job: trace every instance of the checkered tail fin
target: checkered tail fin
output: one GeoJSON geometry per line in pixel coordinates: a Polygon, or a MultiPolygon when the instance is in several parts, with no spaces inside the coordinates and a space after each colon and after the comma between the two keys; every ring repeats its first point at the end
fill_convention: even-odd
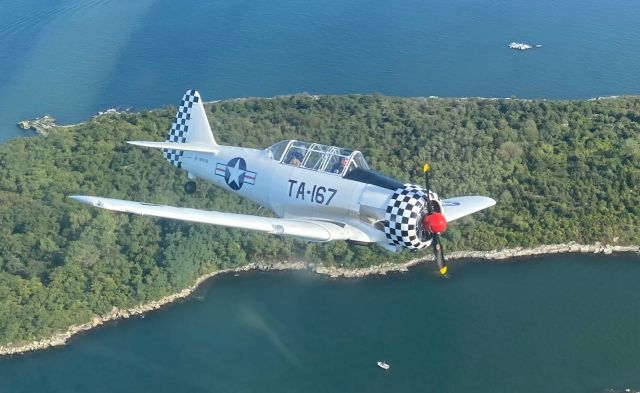
{"type": "MultiPolygon", "coordinates": [[[[195,145],[200,145],[204,147],[213,147],[218,146],[215,140],[207,118],[200,94],[195,90],[188,90],[185,94],[179,107],[166,140],[167,142],[180,143],[187,143],[195,145]]],[[[182,158],[184,151],[171,149],[163,149],[163,154],[166,160],[179,168],[182,166],[182,158]]]]}

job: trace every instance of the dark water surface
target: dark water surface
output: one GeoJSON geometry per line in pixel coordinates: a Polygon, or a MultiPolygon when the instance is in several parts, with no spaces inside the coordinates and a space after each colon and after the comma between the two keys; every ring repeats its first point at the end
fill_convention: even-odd
{"type": "Polygon", "coordinates": [[[199,88],[206,100],[253,96],[270,96],[300,92],[317,94],[378,93],[402,96],[464,96],[544,98],[586,98],[608,95],[640,94],[640,3],[636,0],[538,0],[461,0],[457,1],[417,0],[394,2],[379,0],[337,0],[313,1],[291,0],[255,1],[210,0],[192,1],[156,0],[3,0],[0,6],[0,141],[23,133],[14,126],[17,121],[50,112],[63,123],[79,122],[108,107],[152,108],[177,103],[187,88],[199,88]],[[505,48],[511,40],[544,45],[541,49],[519,52],[505,48]]]}
{"type": "Polygon", "coordinates": [[[625,254],[614,256],[566,255],[522,260],[509,263],[469,261],[452,263],[452,278],[448,280],[434,276],[432,266],[420,266],[404,274],[358,279],[331,279],[306,272],[256,273],[221,276],[208,281],[191,299],[147,315],[144,319],[121,321],[76,337],[67,347],[0,360],[0,392],[179,392],[525,392],[600,392],[607,388],[640,387],[640,256],[625,254]],[[387,373],[374,365],[377,360],[386,360],[392,367],[387,373]]]}

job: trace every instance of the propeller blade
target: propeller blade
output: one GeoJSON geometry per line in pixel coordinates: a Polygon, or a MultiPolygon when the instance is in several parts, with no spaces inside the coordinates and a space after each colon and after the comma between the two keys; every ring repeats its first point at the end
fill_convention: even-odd
{"type": "Polygon", "coordinates": [[[431,203],[430,196],[430,188],[429,169],[429,165],[425,163],[423,167],[423,169],[425,176],[425,184],[427,203],[427,213],[432,215],[433,211],[433,207],[431,203]]]}
{"type": "MultiPolygon", "coordinates": [[[[438,265],[439,271],[442,276],[446,275],[448,269],[444,257],[440,235],[439,231],[433,234],[432,246],[437,265],[438,265]]],[[[430,197],[430,188],[429,165],[425,163],[423,169],[425,176],[425,183],[427,203],[427,214],[426,218],[434,219],[434,209],[430,197]]],[[[446,220],[442,229],[438,229],[438,231],[444,230],[446,227],[446,220]]],[[[433,223],[429,222],[431,228],[433,228],[433,223]]],[[[427,226],[427,221],[425,221],[425,226],[427,226]]]]}
{"type": "Polygon", "coordinates": [[[444,257],[443,248],[441,243],[441,239],[439,234],[435,234],[432,244],[433,249],[436,261],[441,275],[446,275],[448,269],[444,257]]]}

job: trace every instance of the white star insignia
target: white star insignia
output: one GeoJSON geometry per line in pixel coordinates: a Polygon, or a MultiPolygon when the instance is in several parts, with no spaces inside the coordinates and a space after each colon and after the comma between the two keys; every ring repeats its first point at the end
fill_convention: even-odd
{"type": "Polygon", "coordinates": [[[229,166],[227,166],[228,169],[230,174],[229,179],[229,184],[234,183],[238,186],[240,186],[240,176],[245,173],[245,171],[239,168],[240,160],[236,160],[235,167],[229,166]]]}

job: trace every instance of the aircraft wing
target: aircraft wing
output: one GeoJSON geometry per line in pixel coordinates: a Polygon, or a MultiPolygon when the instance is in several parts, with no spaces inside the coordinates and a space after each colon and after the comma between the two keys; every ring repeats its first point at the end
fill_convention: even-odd
{"type": "Polygon", "coordinates": [[[464,196],[442,200],[443,208],[443,213],[447,222],[450,222],[465,216],[495,205],[496,201],[491,198],[482,196],[464,196]]]}
{"type": "Polygon", "coordinates": [[[346,225],[334,222],[308,219],[286,219],[210,211],[188,208],[183,208],[92,196],[80,196],[76,195],[68,197],[74,200],[100,208],[110,210],[133,214],[144,215],[230,227],[280,235],[287,235],[310,241],[323,242],[335,240],[346,240],[350,238],[349,229],[346,225]]]}

